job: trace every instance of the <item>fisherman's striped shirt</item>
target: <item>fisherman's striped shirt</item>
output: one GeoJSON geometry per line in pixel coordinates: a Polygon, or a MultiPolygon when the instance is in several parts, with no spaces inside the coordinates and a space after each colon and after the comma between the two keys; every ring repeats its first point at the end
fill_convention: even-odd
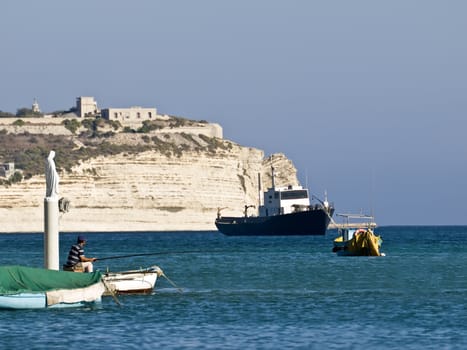
{"type": "Polygon", "coordinates": [[[67,259],[66,266],[70,267],[74,266],[79,262],[82,260],[80,258],[83,254],[84,256],[84,250],[81,245],[77,244],[76,244],[71,247],[71,248],[67,259]]]}

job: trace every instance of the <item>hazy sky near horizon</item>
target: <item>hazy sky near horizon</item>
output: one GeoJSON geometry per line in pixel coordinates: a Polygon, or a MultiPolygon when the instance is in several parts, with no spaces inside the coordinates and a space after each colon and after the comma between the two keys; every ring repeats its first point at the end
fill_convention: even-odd
{"type": "Polygon", "coordinates": [[[467,19],[467,2],[462,0],[322,1],[239,0],[235,1],[82,0],[78,2],[55,0],[36,1],[6,0],[0,6],[0,110],[15,113],[18,108],[29,107],[36,97],[44,113],[73,107],[77,96],[94,96],[100,108],[140,106],[157,108],[159,113],[218,123],[223,127],[224,137],[244,145],[263,149],[266,155],[280,151],[291,159],[298,170],[299,180],[318,196],[323,197],[325,189],[338,212],[373,212],[379,225],[467,224],[467,19]]]}

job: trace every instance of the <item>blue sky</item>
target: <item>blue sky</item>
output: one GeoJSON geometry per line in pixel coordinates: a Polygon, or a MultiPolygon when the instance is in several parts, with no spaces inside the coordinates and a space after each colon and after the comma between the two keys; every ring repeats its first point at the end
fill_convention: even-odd
{"type": "Polygon", "coordinates": [[[30,107],[36,97],[44,113],[73,107],[77,96],[95,96],[100,107],[154,106],[162,113],[219,123],[223,126],[225,137],[243,145],[263,149],[266,153],[283,152],[294,162],[303,185],[308,184],[312,192],[322,197],[326,189],[338,212],[373,212],[379,225],[434,224],[467,224],[467,139],[467,39],[467,1],[358,0],[352,1],[243,1],[162,1],[154,0],[130,1],[108,0],[71,2],[60,0],[28,1],[8,0],[1,3],[0,40],[0,110],[13,112],[22,107],[30,107]]]}

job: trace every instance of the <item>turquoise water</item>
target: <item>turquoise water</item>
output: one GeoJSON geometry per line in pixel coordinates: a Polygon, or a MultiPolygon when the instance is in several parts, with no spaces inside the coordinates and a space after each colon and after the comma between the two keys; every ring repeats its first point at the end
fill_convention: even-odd
{"type": "MultiPolygon", "coordinates": [[[[164,279],[159,279],[154,295],[120,297],[121,307],[107,296],[97,308],[52,310],[0,310],[0,349],[155,349],[282,349],[286,348],[309,349],[467,349],[467,227],[382,227],[376,230],[382,236],[384,257],[337,257],[331,251],[335,231],[319,237],[226,237],[217,232],[177,233],[89,233],[85,255],[103,257],[159,252],[165,253],[160,255],[104,260],[94,264],[99,269],[123,270],[158,265],[172,281],[182,288],[182,293],[164,279]]],[[[0,265],[16,264],[43,267],[43,239],[42,234],[0,234],[0,265]]],[[[60,260],[64,263],[69,246],[74,243],[76,235],[60,234],[60,260]]]]}

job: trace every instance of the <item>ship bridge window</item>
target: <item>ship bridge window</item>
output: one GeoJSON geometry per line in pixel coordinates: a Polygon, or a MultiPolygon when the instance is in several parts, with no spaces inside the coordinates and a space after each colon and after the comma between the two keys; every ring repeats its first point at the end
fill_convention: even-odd
{"type": "Polygon", "coordinates": [[[304,199],[308,198],[308,195],[307,190],[292,190],[294,191],[289,191],[281,192],[281,199],[283,200],[300,199],[304,199]]]}

